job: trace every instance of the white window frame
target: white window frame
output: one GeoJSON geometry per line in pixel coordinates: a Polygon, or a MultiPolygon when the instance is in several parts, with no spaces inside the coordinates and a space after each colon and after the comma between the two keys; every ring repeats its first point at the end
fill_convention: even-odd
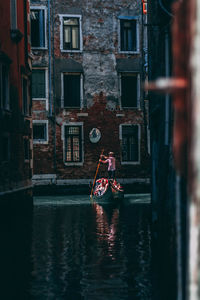
{"type": "Polygon", "coordinates": [[[137,109],[141,109],[141,100],[140,102],[141,94],[141,86],[140,73],[136,72],[120,72],[119,75],[119,98],[120,110],[128,110],[137,109]],[[122,99],[121,101],[122,95],[122,84],[121,77],[122,79],[122,74],[128,74],[126,75],[131,74],[129,75],[134,74],[138,75],[137,76],[137,106],[126,107],[122,106],[122,99]]]}
{"type": "Polygon", "coordinates": [[[33,125],[36,124],[46,124],[46,140],[34,140],[33,138],[33,144],[48,144],[49,140],[48,124],[48,120],[33,120],[33,125]]]}
{"type": "MultiPolygon", "coordinates": [[[[137,50],[135,51],[127,51],[121,50],[121,23],[120,25],[121,20],[126,20],[126,16],[124,16],[124,18],[120,16],[118,19],[118,40],[119,42],[118,47],[118,51],[119,53],[130,54],[139,54],[140,52],[140,33],[139,18],[138,16],[132,17],[132,20],[136,20],[136,46],[137,50]]],[[[129,20],[128,17],[127,15],[127,20],[129,20]]]]}
{"type": "Polygon", "coordinates": [[[0,93],[1,93],[0,98],[1,104],[0,102],[0,107],[3,111],[4,110],[10,111],[10,86],[9,69],[9,65],[4,63],[0,62],[0,93]],[[2,68],[4,65],[7,71],[6,86],[6,99],[5,104],[4,106],[3,95],[3,88],[2,88],[3,86],[2,77],[3,79],[2,68]]]}
{"type": "Polygon", "coordinates": [[[82,109],[83,107],[83,74],[79,72],[62,72],[61,75],[61,108],[76,109],[82,109]],[[69,75],[67,74],[74,76],[77,74],[78,75],[80,75],[80,107],[65,107],[64,104],[64,75],[69,75]]]}
{"type": "MultiPolygon", "coordinates": [[[[44,21],[44,28],[45,26],[44,30],[45,46],[43,47],[35,47],[31,46],[31,49],[46,50],[47,50],[48,46],[47,48],[47,7],[45,6],[40,5],[42,6],[30,6],[30,11],[33,10],[44,10],[44,16],[45,20],[44,21]]],[[[31,27],[31,22],[30,25],[31,27]]]]}
{"type": "Polygon", "coordinates": [[[61,133],[61,139],[63,142],[63,161],[64,165],[69,166],[83,166],[84,162],[84,123],[82,122],[66,122],[62,124],[61,133]],[[82,142],[81,140],[82,152],[82,161],[80,162],[66,162],[65,159],[65,126],[81,126],[82,142]]]}
{"type": "Polygon", "coordinates": [[[49,106],[48,104],[49,94],[48,83],[49,85],[48,78],[48,68],[46,67],[33,67],[33,70],[44,70],[45,72],[45,98],[32,98],[32,100],[37,101],[45,101],[46,103],[46,109],[48,112],[49,106]]]}
{"type": "Polygon", "coordinates": [[[122,161],[122,154],[121,157],[121,165],[139,165],[141,162],[141,125],[139,124],[132,124],[128,123],[124,123],[119,125],[119,132],[120,146],[121,144],[120,149],[121,152],[122,150],[122,127],[125,126],[138,126],[138,161],[132,162],[126,162],[122,161]]]}
{"type": "Polygon", "coordinates": [[[59,15],[60,21],[60,48],[61,52],[68,52],[68,53],[70,52],[79,53],[83,51],[83,45],[82,28],[82,15],[66,14],[61,14],[59,15]],[[63,49],[63,18],[66,18],[64,17],[69,18],[79,18],[79,22],[80,26],[79,25],[80,42],[80,49],[78,50],[67,50],[63,49]]]}

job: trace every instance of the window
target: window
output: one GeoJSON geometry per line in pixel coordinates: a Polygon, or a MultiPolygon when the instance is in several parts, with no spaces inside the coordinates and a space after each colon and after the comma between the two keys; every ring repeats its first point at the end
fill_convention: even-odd
{"type": "Polygon", "coordinates": [[[123,52],[137,52],[139,51],[138,32],[138,26],[137,22],[138,22],[136,18],[129,17],[125,18],[125,16],[123,20],[123,18],[120,18],[120,51],[123,52]]]}
{"type": "Polygon", "coordinates": [[[81,16],[79,15],[62,15],[60,16],[61,20],[61,31],[60,29],[61,35],[61,50],[66,51],[82,51],[82,46],[81,27],[81,16]]]}
{"type": "Polygon", "coordinates": [[[31,8],[31,14],[30,12],[31,20],[31,46],[35,48],[45,48],[46,46],[46,34],[45,36],[46,28],[46,12],[45,8],[31,8]]]}
{"type": "Polygon", "coordinates": [[[46,144],[48,141],[48,121],[44,120],[34,120],[33,123],[33,142],[36,143],[42,143],[46,144]]]}
{"type": "Polygon", "coordinates": [[[0,64],[0,104],[1,108],[8,110],[10,109],[9,85],[9,69],[7,65],[5,64],[0,64]]]}
{"type": "Polygon", "coordinates": [[[65,142],[64,149],[65,149],[64,154],[64,161],[67,163],[77,163],[82,162],[82,126],[72,125],[68,126],[64,126],[64,144],[65,142]]]}
{"type": "Polygon", "coordinates": [[[135,73],[122,73],[121,76],[121,106],[124,108],[131,108],[138,107],[139,103],[140,95],[140,88],[139,75],[135,73]]]}
{"type": "Polygon", "coordinates": [[[11,30],[16,30],[17,28],[17,0],[10,0],[10,14],[11,18],[10,16],[11,26],[11,30]]]}
{"type": "Polygon", "coordinates": [[[47,97],[47,70],[45,69],[33,69],[32,72],[32,98],[35,99],[46,99],[47,97]]]}
{"type": "Polygon", "coordinates": [[[63,84],[62,93],[62,107],[66,107],[77,108],[82,106],[82,75],[79,73],[65,73],[63,74],[62,75],[62,86],[63,84]]]}
{"type": "Polygon", "coordinates": [[[127,163],[138,163],[139,161],[139,126],[137,125],[121,125],[121,130],[122,150],[122,162],[127,163]]]}
{"type": "Polygon", "coordinates": [[[30,152],[29,139],[28,138],[24,138],[24,158],[25,162],[27,160],[29,160],[30,156],[29,150],[30,152]]]}
{"type": "Polygon", "coordinates": [[[29,100],[28,95],[28,83],[26,78],[22,77],[22,93],[23,105],[22,109],[23,107],[23,113],[24,115],[28,115],[29,113],[29,107],[28,98],[29,100]]]}

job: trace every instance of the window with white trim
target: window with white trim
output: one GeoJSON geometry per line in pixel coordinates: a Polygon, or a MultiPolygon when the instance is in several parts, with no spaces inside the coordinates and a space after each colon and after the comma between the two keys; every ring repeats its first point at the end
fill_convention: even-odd
{"type": "Polygon", "coordinates": [[[45,48],[47,47],[46,42],[46,8],[44,7],[31,7],[30,18],[31,16],[31,47],[34,48],[45,48]]]}
{"type": "Polygon", "coordinates": [[[82,41],[81,22],[81,15],[60,15],[61,26],[60,31],[60,47],[62,51],[71,52],[77,52],[82,51],[82,41]]]}
{"type": "Polygon", "coordinates": [[[121,141],[121,151],[122,163],[139,163],[140,159],[140,144],[140,129],[139,125],[132,125],[128,124],[126,125],[120,125],[121,141]]]}
{"type": "Polygon", "coordinates": [[[34,144],[39,143],[47,144],[48,142],[48,121],[46,120],[33,120],[33,140],[34,144]]]}
{"type": "Polygon", "coordinates": [[[7,64],[0,63],[0,106],[2,109],[9,110],[10,108],[10,103],[9,86],[9,68],[7,64]]]}
{"type": "Polygon", "coordinates": [[[120,52],[139,52],[139,36],[138,29],[139,31],[138,22],[138,18],[136,17],[121,17],[119,18],[120,26],[120,36],[119,34],[120,40],[120,52]]]}
{"type": "Polygon", "coordinates": [[[74,108],[78,108],[82,107],[83,97],[83,86],[82,88],[83,83],[82,74],[80,73],[62,73],[62,79],[61,77],[62,83],[62,101],[61,106],[63,107],[74,108]]]}
{"type": "Polygon", "coordinates": [[[41,69],[37,68],[32,70],[32,98],[35,100],[40,99],[46,100],[47,96],[47,69],[41,69]]]}
{"type": "Polygon", "coordinates": [[[82,162],[83,159],[82,154],[82,126],[80,125],[74,125],[70,124],[72,125],[65,125],[64,128],[64,162],[67,163],[78,163],[82,162]]]}
{"type": "Polygon", "coordinates": [[[139,107],[140,97],[140,78],[138,73],[122,73],[120,74],[120,78],[121,98],[121,107],[124,108],[135,108],[139,107]]]}

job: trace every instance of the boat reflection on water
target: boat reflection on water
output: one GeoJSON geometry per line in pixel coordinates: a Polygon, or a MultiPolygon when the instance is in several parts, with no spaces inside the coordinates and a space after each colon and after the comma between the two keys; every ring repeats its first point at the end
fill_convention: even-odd
{"type": "Polygon", "coordinates": [[[116,250],[115,252],[114,249],[116,245],[115,240],[116,242],[116,237],[118,232],[119,218],[119,208],[114,208],[114,209],[110,206],[106,206],[104,207],[99,204],[95,203],[94,202],[93,206],[96,212],[96,230],[97,234],[96,236],[99,243],[103,243],[104,249],[112,259],[113,260],[117,259],[116,258],[114,254],[116,254],[116,250]],[[106,249],[105,247],[105,242],[107,245],[106,249]]]}

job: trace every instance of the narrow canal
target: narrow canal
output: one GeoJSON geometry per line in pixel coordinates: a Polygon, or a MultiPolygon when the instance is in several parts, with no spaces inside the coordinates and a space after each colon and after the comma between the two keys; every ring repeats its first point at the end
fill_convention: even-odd
{"type": "Polygon", "coordinates": [[[107,204],[92,204],[88,196],[46,197],[39,197],[34,199],[33,229],[32,235],[31,258],[30,299],[80,300],[123,300],[127,299],[142,300],[151,300],[151,250],[150,243],[151,239],[150,228],[150,200],[149,195],[127,195],[123,205],[114,207],[107,204]]]}

